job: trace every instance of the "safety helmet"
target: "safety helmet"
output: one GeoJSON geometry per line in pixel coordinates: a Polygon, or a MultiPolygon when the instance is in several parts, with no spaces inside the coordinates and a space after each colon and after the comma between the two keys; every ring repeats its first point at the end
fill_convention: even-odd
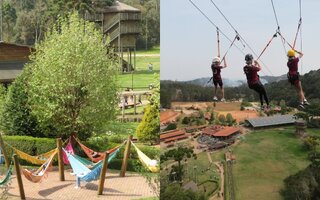
{"type": "Polygon", "coordinates": [[[245,57],[245,61],[252,61],[253,59],[253,58],[252,54],[247,54],[245,57]]]}
{"type": "Polygon", "coordinates": [[[213,63],[220,63],[221,61],[219,57],[215,57],[212,62],[213,63]]]}
{"type": "Polygon", "coordinates": [[[291,49],[287,52],[287,56],[290,57],[294,57],[295,55],[295,51],[292,49],[291,49]]]}

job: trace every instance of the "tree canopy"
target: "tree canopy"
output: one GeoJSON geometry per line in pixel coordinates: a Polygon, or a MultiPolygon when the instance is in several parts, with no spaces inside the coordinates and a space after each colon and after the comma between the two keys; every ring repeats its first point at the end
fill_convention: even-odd
{"type": "Polygon", "coordinates": [[[71,14],[66,18],[59,18],[58,23],[46,36],[46,38],[35,46],[36,52],[31,55],[31,62],[25,67],[31,69],[32,74],[28,85],[29,99],[32,112],[42,127],[53,126],[57,131],[56,136],[66,136],[72,133],[88,133],[94,130],[99,130],[103,124],[114,118],[116,109],[117,99],[116,70],[115,62],[112,56],[112,50],[108,45],[108,41],[104,44],[102,36],[95,28],[93,23],[84,23],[83,19],[79,18],[78,14],[71,14]]]}

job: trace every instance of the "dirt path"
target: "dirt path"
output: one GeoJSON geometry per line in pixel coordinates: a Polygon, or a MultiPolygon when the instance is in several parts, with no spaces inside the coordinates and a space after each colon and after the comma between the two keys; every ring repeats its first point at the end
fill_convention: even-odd
{"type": "Polygon", "coordinates": [[[209,200],[224,200],[223,193],[224,195],[224,170],[223,165],[219,162],[214,162],[214,163],[218,169],[220,173],[220,191],[210,198],[209,200]]]}

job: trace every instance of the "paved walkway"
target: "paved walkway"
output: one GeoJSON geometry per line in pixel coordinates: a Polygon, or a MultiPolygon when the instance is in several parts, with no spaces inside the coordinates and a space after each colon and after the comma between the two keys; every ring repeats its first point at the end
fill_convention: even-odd
{"type": "MultiPolygon", "coordinates": [[[[25,193],[27,200],[94,200],[98,199],[119,200],[127,200],[145,198],[154,196],[151,189],[148,185],[144,178],[137,174],[127,173],[125,178],[119,177],[119,173],[113,173],[107,172],[104,191],[102,196],[97,196],[98,180],[87,184],[81,183],[81,188],[77,189],[75,187],[75,177],[70,174],[70,170],[65,170],[65,177],[66,181],[62,182],[59,181],[59,176],[58,171],[49,172],[47,179],[45,179],[40,183],[32,183],[23,177],[23,181],[25,193]]],[[[15,200],[20,199],[16,176],[14,174],[9,190],[9,200],[15,200]]]]}

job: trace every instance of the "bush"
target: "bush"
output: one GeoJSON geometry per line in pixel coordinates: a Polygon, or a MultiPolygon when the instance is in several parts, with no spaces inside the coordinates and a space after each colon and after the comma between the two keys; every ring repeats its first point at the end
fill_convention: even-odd
{"type": "MultiPolygon", "coordinates": [[[[142,165],[141,165],[139,160],[133,159],[129,159],[128,162],[127,171],[131,171],[136,172],[141,171],[142,167],[142,165]]],[[[116,158],[112,160],[108,165],[108,169],[113,169],[120,170],[122,165],[122,159],[116,159],[116,158]]]]}
{"type": "Polygon", "coordinates": [[[178,126],[174,123],[170,123],[164,130],[164,131],[175,130],[177,127],[178,126]]]}
{"type": "MultiPolygon", "coordinates": [[[[7,143],[21,151],[22,151],[30,155],[37,155],[48,152],[49,151],[56,148],[56,141],[55,139],[45,138],[38,138],[27,136],[5,136],[4,135],[3,140],[7,143]]],[[[8,156],[9,156],[10,160],[12,156],[14,152],[13,152],[12,148],[5,144],[5,148],[8,156]]],[[[20,164],[25,165],[30,165],[32,164],[24,160],[20,159],[20,164]]]]}

